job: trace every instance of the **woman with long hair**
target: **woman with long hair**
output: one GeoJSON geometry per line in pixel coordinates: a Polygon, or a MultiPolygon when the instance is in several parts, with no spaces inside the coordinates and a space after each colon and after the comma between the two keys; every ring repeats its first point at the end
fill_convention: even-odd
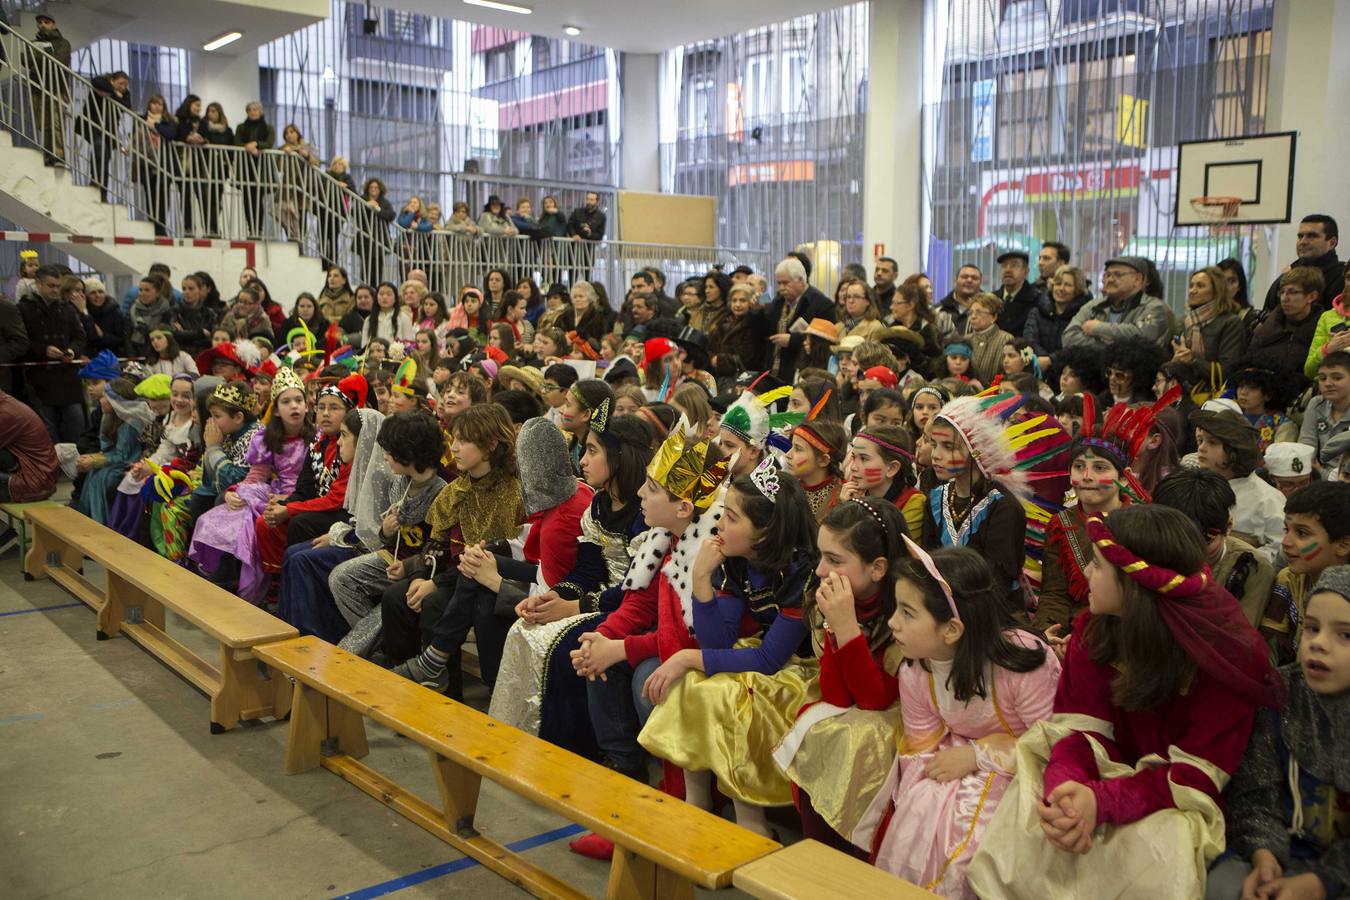
{"type": "Polygon", "coordinates": [[[367,179],[360,194],[367,209],[367,214],[354,217],[356,224],[355,249],[363,264],[361,275],[364,283],[376,284],[383,280],[384,257],[389,248],[389,227],[396,218],[395,211],[386,197],[387,190],[382,180],[374,177],[367,179]]]}

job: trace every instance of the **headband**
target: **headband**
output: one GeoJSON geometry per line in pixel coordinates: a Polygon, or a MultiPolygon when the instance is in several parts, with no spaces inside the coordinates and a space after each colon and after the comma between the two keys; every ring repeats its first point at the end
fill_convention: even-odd
{"type": "Polygon", "coordinates": [[[832,456],[837,452],[822,438],[809,427],[806,423],[801,423],[793,431],[794,436],[799,435],[810,445],[820,452],[832,456]]]}
{"type": "Polygon", "coordinates": [[[652,425],[656,432],[659,438],[663,440],[668,434],[668,429],[661,420],[651,408],[647,406],[638,407],[638,413],[652,425]]]}
{"type": "Polygon", "coordinates": [[[902,537],[911,557],[919,561],[927,572],[939,585],[947,601],[954,620],[961,621],[960,615],[954,600],[953,592],[948,582],[940,573],[929,554],[905,533],[902,537]]]}
{"type": "Polygon", "coordinates": [[[1114,540],[1114,536],[1099,516],[1092,516],[1087,523],[1088,535],[1103,557],[1112,565],[1124,572],[1141,587],[1171,598],[1184,599],[1203,593],[1209,586],[1210,572],[1206,567],[1191,575],[1182,575],[1170,569],[1148,562],[1114,540]]]}
{"type": "Polygon", "coordinates": [[[570,395],[587,411],[591,411],[592,407],[580,391],[578,387],[580,382],[575,382],[568,390],[570,395]]]}
{"type": "Polygon", "coordinates": [[[922,394],[929,394],[935,397],[944,404],[951,399],[947,391],[939,386],[935,385],[924,385],[915,390],[910,397],[910,403],[911,407],[918,396],[922,394]]]}
{"type": "Polygon", "coordinates": [[[354,407],[354,399],[340,389],[337,383],[329,383],[320,388],[316,395],[316,404],[318,399],[325,397],[332,397],[341,401],[345,407],[349,410],[354,407]]]}
{"type": "Polygon", "coordinates": [[[875,520],[881,528],[884,536],[888,536],[888,530],[885,522],[881,515],[869,504],[862,498],[854,497],[849,502],[855,503],[863,507],[875,520]]]}
{"type": "Polygon", "coordinates": [[[900,446],[889,442],[877,436],[865,431],[860,431],[853,437],[863,439],[869,441],[882,448],[896,454],[909,461],[914,461],[915,455],[900,446]]]}

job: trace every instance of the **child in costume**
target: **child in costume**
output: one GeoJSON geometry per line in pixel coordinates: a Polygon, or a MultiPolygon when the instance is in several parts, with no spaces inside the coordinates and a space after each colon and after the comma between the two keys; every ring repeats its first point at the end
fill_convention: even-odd
{"type": "Polygon", "coordinates": [[[1129,468],[1148,435],[1157,411],[1169,406],[1179,394],[1179,388],[1168,392],[1151,408],[1132,409],[1124,404],[1115,404],[1098,423],[1094,396],[1084,393],[1082,424],[1069,449],[1072,500],[1050,519],[1046,532],[1039,595],[1032,622],[1041,632],[1056,626],[1065,631],[1087,604],[1088,585],[1086,569],[1091,559],[1091,545],[1086,532],[1087,520],[1093,516],[1105,517],[1121,507],[1136,502],[1149,502],[1149,497],[1129,468]]]}
{"type": "Polygon", "coordinates": [[[1009,614],[1023,615],[1027,607],[1021,579],[1026,559],[1027,513],[1022,504],[1034,493],[1027,470],[1060,452],[1070,440],[1053,416],[1038,415],[1010,425],[1005,423],[1025,402],[1023,395],[998,395],[963,397],[948,402],[927,426],[932,443],[933,472],[941,483],[929,493],[929,515],[925,517],[921,544],[930,550],[945,546],[966,546],[979,552],[989,564],[1006,598],[1009,614]]]}
{"type": "Polygon", "coordinates": [[[288,496],[272,498],[255,523],[260,562],[265,572],[275,575],[280,573],[288,546],[309,542],[327,533],[331,526],[346,519],[345,503],[354,456],[344,457],[340,450],[342,424],[348,412],[365,407],[369,388],[363,376],[357,374],[318,388],[315,404],[315,434],[294,488],[288,496]]]}
{"type": "Polygon", "coordinates": [[[1233,530],[1264,554],[1268,560],[1273,560],[1283,527],[1285,496],[1256,473],[1260,461],[1257,433],[1241,414],[1215,404],[1231,404],[1228,400],[1211,401],[1190,416],[1190,423],[1196,429],[1197,457],[1200,467],[1213,471],[1227,479],[1236,496],[1233,530]]]}
{"type": "Polygon", "coordinates": [[[915,536],[921,535],[926,507],[926,497],[914,487],[911,463],[914,458],[910,436],[901,427],[872,426],[861,429],[850,441],[842,472],[845,481],[840,494],[841,501],[867,496],[886,500],[902,510],[908,535],[915,536]]]}
{"type": "MultiPolygon", "coordinates": [[[[420,553],[429,534],[425,514],[446,483],[438,473],[446,442],[439,422],[428,413],[418,411],[386,417],[374,434],[377,444],[360,491],[349,508],[354,517],[354,531],[362,554],[335,567],[327,580],[337,609],[350,629],[338,644],[343,649],[365,658],[375,648],[382,626],[380,596],[391,583],[390,567],[420,553]]],[[[351,536],[335,539],[335,543],[351,543],[351,536]]]]}
{"type": "Polygon", "coordinates": [[[791,446],[785,457],[786,467],[802,487],[813,515],[819,524],[839,502],[844,482],[841,468],[847,445],[847,434],[842,425],[833,422],[808,419],[792,428],[791,446]]]}
{"type": "Polygon", "coordinates": [[[1350,517],[1346,513],[1350,508],[1350,483],[1318,481],[1294,493],[1285,504],[1285,529],[1281,550],[1288,564],[1277,573],[1275,586],[1259,627],[1270,648],[1272,661],[1278,666],[1294,661],[1299,642],[1304,613],[1310,588],[1328,567],[1350,563],[1350,517]]]}
{"type": "Polygon", "coordinates": [[[887,624],[895,609],[895,564],[905,553],[905,523],[899,508],[883,499],[864,497],[838,505],[820,526],[818,537],[820,559],[806,603],[806,619],[820,667],[821,702],[807,704],[798,712],[796,723],[774,751],[774,758],[794,785],[794,798],[802,823],[803,835],[856,855],[862,855],[847,838],[884,782],[893,760],[900,717],[896,676],[902,659],[887,624]]]}
{"type": "Polygon", "coordinates": [[[1310,596],[1297,661],[1279,669],[1288,698],[1283,711],[1261,710],[1227,796],[1227,853],[1209,873],[1205,900],[1238,900],[1245,896],[1274,897],[1340,897],[1350,886],[1350,831],[1347,825],[1350,774],[1344,767],[1350,755],[1350,656],[1346,651],[1346,634],[1350,627],[1350,566],[1325,569],[1310,596]]]}
{"type": "Polygon", "coordinates": [[[754,380],[726,411],[719,423],[717,438],[721,451],[730,461],[730,473],[732,477],[749,474],[769,452],[786,453],[792,442],[782,433],[782,429],[797,425],[803,418],[803,414],[785,411],[785,405],[792,392],[791,387],[782,383],[770,373],[764,373],[754,380]]]}
{"type": "MultiPolygon", "coordinates": [[[[366,551],[351,519],[362,500],[363,491],[372,489],[368,476],[373,457],[378,451],[376,440],[384,416],[377,411],[358,406],[347,411],[341,420],[335,461],[346,471],[347,488],[342,498],[342,515],[324,534],[294,542],[286,549],[281,568],[277,616],[297,627],[301,634],[313,634],[336,644],[348,632],[349,626],[336,607],[329,585],[329,576],[338,565],[366,551]]],[[[386,509],[390,500],[386,486],[383,502],[386,509]]],[[[291,528],[300,520],[292,520],[291,528]]]]}
{"type": "Polygon", "coordinates": [[[154,493],[154,485],[147,491],[144,487],[151,476],[157,476],[177,456],[180,449],[186,454],[190,449],[193,426],[192,382],[195,376],[186,374],[172,380],[168,374],[150,375],[137,386],[137,394],[145,400],[157,417],[141,434],[141,459],[131,464],[124,475],[113,498],[107,525],[132,540],[141,540],[143,532],[148,539],[147,522],[144,514],[154,493]]]}
{"type": "Polygon", "coordinates": [[[293,369],[282,368],[273,383],[270,416],[264,429],[253,436],[246,458],[250,470],[243,481],[224,490],[224,503],[205,513],[196,523],[188,556],[205,573],[218,573],[227,556],[239,565],[238,595],[259,605],[265,598],[269,580],[261,566],[254,523],[266,508],[272,495],[290,495],[304,465],[308,446],[313,437],[313,424],[308,420],[304,385],[293,369]]]}
{"type": "Polygon", "coordinates": [[[903,733],[890,774],[853,833],[853,842],[871,849],[875,865],[947,897],[974,897],[964,878],[964,868],[978,848],[982,834],[1018,768],[1014,750],[1018,737],[1050,713],[1060,669],[1058,659],[1038,636],[1014,626],[1003,610],[1001,585],[978,554],[966,548],[942,549],[930,556],[906,538],[910,558],[899,561],[895,585],[896,608],[888,625],[905,662],[898,675],[903,733]]]}
{"type": "Polygon", "coordinates": [[[638,739],[647,751],[684,769],[686,801],[711,810],[713,775],[721,792],[733,800],[738,824],[767,836],[764,807],[791,803],[790,785],[770,756],[802,702],[817,699],[816,666],[805,644],[810,632],[802,616],[806,590],[818,558],[815,543],[816,524],[798,483],[783,472],[777,460],[768,457],[749,475],[731,480],[716,537],[702,543],[690,572],[691,602],[676,607],[664,601],[659,608],[658,631],[677,614],[681,625],[691,626],[697,645],[661,653],[662,664],[647,678],[642,692],[655,707],[638,739]]]}
{"type": "Polygon", "coordinates": [[[451,609],[461,557],[469,547],[515,539],[526,518],[515,454],[516,434],[504,409],[494,404],[477,404],[456,415],[450,424],[452,450],[460,475],[437,496],[425,515],[431,534],[419,556],[393,564],[388,576],[396,581],[382,594],[383,650],[390,658],[406,662],[393,671],[443,692],[450,682],[446,664],[457,654],[470,627],[481,627],[486,634],[497,628],[493,609],[451,609]],[[422,633],[425,629],[430,638],[423,647],[422,633]]]}
{"type": "Polygon", "coordinates": [[[586,436],[590,420],[603,401],[608,400],[612,406],[614,399],[613,391],[607,383],[599,379],[583,379],[573,384],[567,391],[560,409],[560,428],[569,435],[568,446],[574,471],[579,471],[580,459],[586,443],[586,436]]]}
{"type": "Polygon", "coordinates": [[[1275,579],[1275,570],[1251,545],[1231,533],[1231,510],[1236,501],[1227,481],[1215,473],[1199,469],[1182,469],[1169,475],[1157,484],[1152,502],[1179,510],[1199,525],[1206,541],[1206,564],[1210,566],[1214,581],[1223,586],[1238,602],[1245,616],[1254,627],[1258,626],[1271,600],[1275,579]]]}
{"type": "MultiPolygon", "coordinates": [[[[536,595],[543,595],[551,585],[560,582],[575,565],[582,519],[593,499],[593,488],[574,477],[564,436],[541,415],[523,423],[514,446],[528,531],[522,550],[523,559],[477,546],[468,547],[458,566],[460,576],[445,615],[455,617],[465,633],[473,624],[482,680],[494,688],[502,657],[508,625],[497,613],[499,597],[508,578],[536,595]]],[[[524,593],[511,592],[501,607],[507,614],[525,599],[524,593]]],[[[607,401],[602,401],[604,415],[608,415],[607,401]]],[[[448,642],[459,646],[453,633],[448,642]]]]}
{"type": "MultiPolygon", "coordinates": [[[[159,416],[136,391],[138,385],[129,378],[119,377],[107,383],[99,400],[102,417],[100,432],[100,451],[89,457],[87,474],[74,505],[77,510],[100,524],[107,523],[110,511],[110,499],[129,466],[141,457],[141,435],[158,420],[159,416]]],[[[161,400],[167,407],[167,392],[161,400]]]]}
{"type": "Polygon", "coordinates": [[[594,756],[598,752],[586,712],[585,682],[575,677],[570,654],[579,647],[580,636],[621,603],[623,590],[618,586],[629,567],[635,547],[647,528],[637,493],[654,450],[650,427],[638,417],[612,416],[610,400],[605,399],[590,419],[581,466],[583,476],[595,494],[580,522],[576,560],[571,570],[541,593],[532,592],[516,604],[517,621],[508,632],[501,668],[489,711],[492,716],[575,752],[594,756]]]}
{"type": "Polygon", "coordinates": [[[1266,648],[1231,596],[1215,582],[1204,564],[1205,546],[1197,526],[1176,509],[1139,504],[1087,523],[1095,549],[1090,575],[1090,610],[1077,619],[1067,650],[1052,717],[1022,736],[1017,746],[1017,774],[967,871],[970,884],[980,897],[1201,897],[1206,867],[1223,847],[1223,820],[1219,797],[1240,761],[1260,706],[1278,708],[1283,698],[1282,683],[1266,659],[1266,648]]]}
{"type": "Polygon", "coordinates": [[[1298,423],[1284,414],[1285,404],[1280,375],[1269,369],[1256,366],[1245,366],[1230,374],[1227,379],[1226,387],[1234,391],[1234,397],[1244,416],[1257,432],[1259,451],[1263,456],[1270,445],[1277,442],[1296,442],[1298,438],[1298,423]]]}

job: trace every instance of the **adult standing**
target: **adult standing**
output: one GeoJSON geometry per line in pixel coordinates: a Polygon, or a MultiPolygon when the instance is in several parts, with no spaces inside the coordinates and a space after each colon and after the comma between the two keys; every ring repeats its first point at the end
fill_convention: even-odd
{"type": "Polygon", "coordinates": [[[1169,313],[1163,300],[1145,293],[1150,263],[1142,257],[1126,256],[1107,260],[1102,282],[1102,299],[1084,304],[1062,335],[1064,347],[1084,345],[1100,348],[1112,343],[1133,338],[1141,338],[1162,346],[1166,343],[1169,331],[1169,313]]]}
{"type": "Polygon", "coordinates": [[[1067,245],[1057,241],[1048,241],[1043,243],[1038,254],[1038,277],[1034,283],[1037,288],[1044,294],[1048,294],[1055,275],[1062,266],[1069,265],[1071,257],[1071,250],[1067,245]]]}
{"type": "Polygon", "coordinates": [[[978,266],[966,264],[959,268],[952,290],[938,302],[936,310],[940,342],[945,346],[966,332],[971,301],[982,290],[982,273],[978,266]]]}
{"type": "Polygon", "coordinates": [[[17,304],[0,295],[0,390],[11,390],[13,386],[13,364],[23,359],[27,352],[29,343],[22,316],[17,304]]]}
{"type": "Polygon", "coordinates": [[[362,278],[366,284],[374,285],[383,280],[383,269],[384,259],[389,247],[389,226],[395,221],[396,213],[387,198],[387,188],[381,179],[371,177],[365,183],[360,193],[370,215],[358,217],[355,238],[357,254],[362,260],[362,278]]]}
{"type": "Polygon", "coordinates": [[[37,28],[33,43],[36,52],[29,50],[27,62],[31,81],[30,91],[36,128],[40,133],[45,166],[64,165],[65,148],[64,129],[66,117],[65,108],[69,102],[70,86],[67,74],[71,63],[71,44],[61,33],[54,19],[46,14],[38,14],[35,19],[37,28]]]}
{"type": "Polygon", "coordinates": [[[1027,281],[1029,274],[1029,253],[1019,250],[1013,250],[1001,254],[997,259],[1000,269],[1001,291],[999,295],[1004,306],[997,325],[1010,335],[1019,336],[1024,333],[1027,320],[1039,305],[1043,295],[1037,287],[1027,281]]]}
{"type": "Polygon", "coordinates": [[[167,236],[167,206],[170,182],[166,162],[169,152],[169,145],[176,133],[176,121],[168,112],[163,95],[153,95],[147,101],[145,113],[133,127],[131,143],[133,158],[132,166],[134,180],[140,184],[144,193],[144,212],[152,223],[156,236],[167,236]]]}
{"type": "Polygon", "coordinates": [[[931,378],[937,370],[943,345],[939,344],[936,316],[926,293],[918,283],[908,280],[897,288],[890,306],[889,324],[894,327],[906,328],[920,336],[923,342],[922,350],[911,350],[911,364],[926,377],[931,378]]]}
{"type": "Polygon", "coordinates": [[[321,161],[317,150],[305,141],[299,128],[294,123],[286,125],[283,131],[283,142],[280,149],[284,155],[281,159],[282,169],[276,207],[278,217],[287,240],[299,244],[303,244],[305,224],[309,209],[308,195],[312,192],[316,174],[321,161]]]}
{"type": "Polygon", "coordinates": [[[62,270],[51,264],[39,268],[35,281],[35,292],[23,298],[19,305],[29,344],[24,360],[37,364],[26,368],[24,377],[29,403],[41,418],[53,442],[75,442],[84,427],[83,399],[76,364],[85,354],[86,340],[84,327],[75,308],[61,298],[62,270]]]}
{"type": "Polygon", "coordinates": [[[891,308],[896,292],[896,280],[898,276],[898,263],[891,257],[879,257],[874,267],[874,282],[873,289],[879,309],[884,313],[891,308]]]}
{"type": "Polygon", "coordinates": [[[767,340],[772,346],[770,361],[771,369],[780,380],[787,384],[794,383],[798,359],[804,342],[805,329],[792,330],[793,325],[800,319],[805,324],[818,317],[835,322],[834,305],[830,298],[808,283],[806,271],[799,259],[787,256],[775,266],[775,279],[777,294],[769,305],[758,310],[761,327],[767,334],[767,340]]]}
{"type": "MultiPolygon", "coordinates": [[[[1344,263],[1339,260],[1336,250],[1339,238],[1338,225],[1335,219],[1326,214],[1310,214],[1303,218],[1298,227],[1296,245],[1297,258],[1286,271],[1299,267],[1313,267],[1319,269],[1323,276],[1323,290],[1321,296],[1328,304],[1344,291],[1344,263]]],[[[1264,309],[1268,315],[1279,305],[1281,282],[1277,277],[1268,290],[1265,298],[1264,309]]]]}
{"type": "Polygon", "coordinates": [[[109,169],[112,153],[118,142],[120,113],[131,114],[129,87],[129,76],[121,70],[109,74],[96,76],[91,79],[92,93],[86,100],[76,127],[76,132],[90,144],[93,160],[95,182],[99,188],[102,202],[108,202],[109,169]]]}
{"type": "Polygon", "coordinates": [[[320,179],[321,193],[318,212],[320,223],[321,258],[325,267],[330,270],[337,265],[337,255],[343,224],[349,212],[352,200],[357,193],[357,187],[349,170],[349,164],[346,157],[339,155],[332,158],[325,172],[327,179],[320,179]]]}
{"type": "Polygon", "coordinates": [[[86,353],[92,357],[107,349],[116,356],[125,355],[128,332],[126,321],[118,304],[109,297],[102,281],[91,277],[84,280],[85,309],[86,353]]]}
{"type": "Polygon", "coordinates": [[[571,279],[574,284],[580,281],[589,281],[595,252],[595,244],[604,238],[606,227],[606,216],[599,204],[599,194],[594,191],[586,191],[584,205],[573,210],[567,221],[567,234],[574,241],[581,242],[577,244],[576,266],[572,272],[571,279]]]}
{"type": "MultiPolygon", "coordinates": [[[[193,151],[190,155],[200,166],[198,177],[199,193],[202,204],[203,227],[206,235],[212,237],[220,237],[219,221],[225,184],[232,177],[235,154],[224,150],[193,151]]],[[[203,118],[198,127],[198,133],[210,147],[234,147],[236,140],[235,131],[230,127],[222,105],[216,101],[207,105],[203,118]]]]}
{"type": "Polygon", "coordinates": [[[1062,266],[1051,279],[1049,296],[1042,296],[1036,308],[1028,317],[1022,335],[1028,341],[1042,361],[1043,370],[1048,368],[1048,360],[1062,348],[1064,332],[1080,309],[1090,300],[1085,273],[1077,267],[1062,266]]]}
{"type": "Polygon", "coordinates": [[[264,199],[275,180],[274,173],[262,151],[275,148],[276,136],[274,127],[266,120],[262,105],[259,101],[253,100],[246,105],[246,118],[236,127],[235,134],[236,144],[242,147],[245,151],[235,172],[243,196],[246,228],[250,239],[258,240],[263,237],[264,199]]]}

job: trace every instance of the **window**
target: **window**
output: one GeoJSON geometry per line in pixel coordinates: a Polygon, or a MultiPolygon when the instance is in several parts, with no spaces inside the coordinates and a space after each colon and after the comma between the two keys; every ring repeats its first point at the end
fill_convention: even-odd
{"type": "Polygon", "coordinates": [[[501,81],[514,76],[514,43],[488,50],[484,55],[485,71],[485,83],[491,83],[501,81]]]}
{"type": "Polygon", "coordinates": [[[769,53],[753,57],[747,62],[744,83],[744,91],[742,96],[745,118],[751,127],[771,118],[775,111],[773,87],[774,71],[774,59],[769,53]]]}
{"type": "Polygon", "coordinates": [[[437,115],[438,93],[432,89],[353,78],[351,85],[352,114],[365,117],[395,119],[412,122],[423,122],[435,119],[437,115]]]}
{"type": "Polygon", "coordinates": [[[691,82],[686,105],[686,116],[685,129],[691,137],[710,133],[715,125],[713,118],[715,107],[715,80],[711,77],[698,77],[691,82]]]}

